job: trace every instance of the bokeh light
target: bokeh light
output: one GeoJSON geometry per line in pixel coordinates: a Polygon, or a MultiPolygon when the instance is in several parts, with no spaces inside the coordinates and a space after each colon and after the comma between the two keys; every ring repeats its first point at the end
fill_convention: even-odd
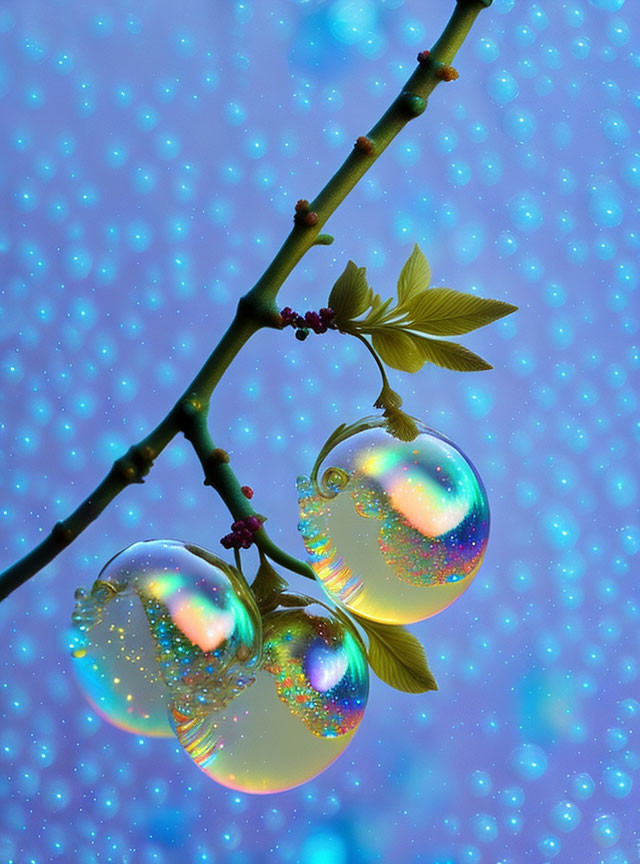
{"type": "MultiPolygon", "coordinates": [[[[433,283],[515,303],[521,311],[463,340],[495,366],[492,372],[463,375],[429,367],[414,376],[390,375],[407,411],[461,446],[483,478],[491,508],[491,535],[482,568],[465,594],[441,614],[411,628],[423,642],[440,691],[415,697],[394,692],[372,677],[367,715],[342,758],[311,782],[277,796],[252,797],[214,783],[191,765],[176,741],[122,733],[87,703],[73,676],[67,630],[77,585],[92,586],[105,560],[143,537],[184,537],[219,554],[231,520],[203,478],[187,442],[176,438],[141,485],[132,486],[57,560],[0,606],[0,861],[184,864],[253,864],[268,854],[274,862],[452,861],[477,864],[546,860],[623,862],[637,859],[640,732],[637,575],[640,528],[637,506],[639,279],[638,16],[631,0],[492,0],[455,60],[461,78],[434,91],[426,111],[391,145],[326,226],[335,244],[310,250],[279,294],[278,302],[304,311],[321,307],[348,258],[363,266],[380,296],[390,296],[403,263],[417,241],[432,264],[433,283]],[[541,753],[546,767],[540,777],[529,775],[541,753]]],[[[0,541],[4,565],[24,554],[89,493],[126,449],[156,425],[223,333],[240,297],[254,284],[290,229],[294,203],[314,195],[387,106],[413,68],[415,54],[437,38],[452,2],[295,0],[168,3],[21,0],[0,4],[0,185],[4,218],[0,227],[0,394],[0,541]]],[[[380,385],[363,346],[335,333],[298,343],[290,332],[263,331],[235,360],[212,400],[212,430],[279,544],[304,558],[294,484],[336,425],[370,413],[380,385]]],[[[294,576],[292,589],[312,591],[294,576]]]]}

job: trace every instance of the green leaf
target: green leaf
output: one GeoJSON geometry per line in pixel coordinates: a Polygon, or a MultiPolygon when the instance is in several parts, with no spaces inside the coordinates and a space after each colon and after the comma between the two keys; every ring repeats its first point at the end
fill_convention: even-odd
{"type": "Polygon", "coordinates": [[[424,364],[425,360],[422,356],[416,340],[421,338],[392,327],[386,327],[371,335],[373,347],[380,357],[387,365],[399,370],[412,373],[418,371],[424,364]]]}
{"type": "Polygon", "coordinates": [[[357,267],[354,262],[350,260],[342,274],[337,279],[331,291],[328,301],[328,306],[335,311],[335,320],[338,325],[362,314],[371,305],[372,292],[366,280],[366,269],[357,267]]]}
{"type": "Polygon", "coordinates": [[[402,269],[397,285],[398,297],[399,305],[404,306],[410,298],[428,288],[430,280],[430,268],[426,258],[416,243],[412,252],[402,269]]]}
{"type": "Polygon", "coordinates": [[[465,372],[482,371],[494,368],[482,358],[465,347],[457,343],[441,340],[431,339],[414,334],[413,338],[416,350],[420,352],[422,360],[451,370],[465,372]]]}
{"type": "Polygon", "coordinates": [[[260,557],[260,564],[255,578],[251,586],[251,590],[262,613],[268,612],[277,607],[278,603],[278,597],[285,591],[288,586],[287,581],[280,576],[265,556],[261,552],[260,557]]]}
{"type": "MultiPolygon", "coordinates": [[[[386,314],[389,307],[393,302],[393,298],[389,298],[383,302],[378,294],[372,294],[371,303],[371,308],[364,320],[358,323],[358,328],[369,328],[380,325],[386,314]]],[[[395,314],[395,310],[392,310],[392,315],[395,314]]]]}
{"type": "Polygon", "coordinates": [[[402,405],[403,401],[401,396],[391,388],[386,379],[385,379],[380,393],[374,404],[374,408],[385,409],[399,409],[402,405]]]}
{"type": "Polygon", "coordinates": [[[429,668],[423,647],[416,637],[403,627],[375,622],[365,619],[350,612],[357,622],[365,631],[369,640],[368,659],[373,670],[380,679],[396,689],[409,693],[419,693],[438,689],[436,682],[429,668]]]}
{"type": "Polygon", "coordinates": [[[386,422],[386,427],[390,434],[399,440],[406,442],[411,442],[418,436],[419,430],[415,420],[404,412],[399,408],[390,407],[383,412],[386,422]]]}
{"type": "Polygon", "coordinates": [[[459,335],[484,326],[517,310],[517,307],[505,302],[460,292],[446,288],[434,288],[411,297],[408,305],[407,316],[411,321],[405,325],[410,329],[417,330],[438,336],[459,335]]]}
{"type": "Polygon", "coordinates": [[[303,608],[314,603],[319,602],[307,595],[301,595],[289,593],[278,595],[278,605],[282,607],[303,608]]]}

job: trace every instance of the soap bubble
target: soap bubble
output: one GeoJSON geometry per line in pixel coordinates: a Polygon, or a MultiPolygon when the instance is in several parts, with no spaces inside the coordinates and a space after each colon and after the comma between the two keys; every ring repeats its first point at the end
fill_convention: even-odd
{"type": "Polygon", "coordinates": [[[315,573],[328,594],[354,612],[372,620],[389,623],[410,623],[422,620],[442,611],[467,589],[477,572],[485,554],[489,529],[488,503],[481,479],[468,459],[453,443],[440,434],[421,425],[417,439],[407,443],[390,436],[379,418],[368,418],[351,427],[341,427],[323,449],[310,478],[305,476],[297,479],[301,519],[299,527],[315,573]],[[317,472],[325,461],[327,465],[318,484],[317,472]]]}
{"type": "Polygon", "coordinates": [[[225,786],[244,792],[269,793],[293,788],[316,776],[331,764],[347,746],[362,718],[367,699],[369,683],[367,662],[360,640],[350,626],[319,603],[313,602],[303,608],[278,609],[264,617],[263,666],[252,674],[253,681],[221,710],[173,710],[173,723],[178,739],[187,752],[208,776],[225,786]]]}
{"type": "Polygon", "coordinates": [[[167,711],[172,700],[181,705],[220,705],[231,699],[249,681],[248,669],[259,661],[261,637],[260,617],[253,596],[236,570],[203,548],[173,540],[137,542],[109,560],[88,594],[81,588],[76,592],[77,604],[73,615],[74,631],[73,646],[74,667],[80,687],[96,710],[112,724],[136,734],[166,736],[173,734],[167,711]]]}

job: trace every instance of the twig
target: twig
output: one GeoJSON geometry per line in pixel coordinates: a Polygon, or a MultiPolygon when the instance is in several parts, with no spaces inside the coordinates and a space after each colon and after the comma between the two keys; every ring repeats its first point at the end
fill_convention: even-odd
{"type": "MultiPolygon", "coordinates": [[[[323,225],[361,178],[407,123],[424,111],[428,96],[441,81],[454,81],[458,74],[450,65],[480,11],[491,4],[491,0],[457,0],[456,6],[441,36],[430,51],[418,54],[418,66],[399,95],[367,135],[358,138],[352,152],[314,200],[310,203],[303,199],[297,204],[293,228],[272,262],[255,285],[239,302],[236,314],[227,331],[182,396],[156,428],[115,463],[105,478],[69,517],[55,525],[50,534],[30,552],[0,575],[0,601],[33,576],[69,545],[107,506],[121,492],[132,483],[143,482],[155,459],[178,433],[185,430],[184,406],[189,402],[198,403],[205,429],[210,398],[218,382],[239,351],[253,334],[264,327],[280,328],[281,321],[275,301],[281,287],[292,270],[311,247],[328,241],[321,233],[323,225]]],[[[213,484],[235,517],[246,512],[246,503],[232,469],[227,465],[220,469],[222,480],[213,484]]],[[[282,551],[262,529],[256,533],[256,542],[265,554],[292,571],[314,579],[311,567],[282,551]]],[[[206,472],[207,448],[212,443],[208,433],[195,448],[206,472]]]]}

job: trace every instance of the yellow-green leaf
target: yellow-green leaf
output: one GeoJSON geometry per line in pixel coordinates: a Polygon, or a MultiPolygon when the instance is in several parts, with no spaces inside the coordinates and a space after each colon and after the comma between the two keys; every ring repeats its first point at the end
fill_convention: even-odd
{"type": "Polygon", "coordinates": [[[460,344],[443,340],[437,340],[415,335],[413,338],[416,349],[421,355],[423,362],[429,362],[442,367],[456,371],[464,371],[464,372],[488,370],[494,368],[482,358],[460,344]]]}
{"type": "Polygon", "coordinates": [[[362,314],[371,304],[372,292],[366,280],[366,271],[364,267],[359,268],[350,260],[342,274],[337,279],[331,291],[328,301],[328,306],[335,311],[335,320],[337,324],[351,320],[362,314]]]}
{"type": "Polygon", "coordinates": [[[350,613],[365,631],[369,639],[368,659],[372,669],[381,680],[398,690],[409,693],[421,693],[431,690],[437,690],[437,684],[429,668],[423,647],[416,637],[403,627],[375,622],[350,613]]]}
{"type": "Polygon", "coordinates": [[[446,288],[434,288],[411,297],[408,306],[407,312],[410,322],[404,326],[438,336],[460,335],[486,325],[517,310],[517,307],[505,302],[460,292],[446,288]]]}
{"type": "Polygon", "coordinates": [[[411,297],[420,292],[428,288],[430,280],[430,268],[427,260],[417,244],[415,244],[412,252],[402,269],[397,285],[399,306],[404,306],[411,297]]]}
{"type": "MultiPolygon", "coordinates": [[[[389,298],[383,302],[378,294],[372,292],[371,303],[371,307],[366,316],[362,321],[358,322],[359,327],[364,329],[379,326],[387,314],[389,307],[393,303],[393,298],[389,298]]],[[[390,313],[394,315],[394,310],[390,313]]]]}
{"type": "Polygon", "coordinates": [[[380,393],[373,406],[380,409],[400,408],[403,402],[402,398],[397,392],[392,389],[385,379],[380,393]]]}
{"type": "Polygon", "coordinates": [[[411,442],[419,435],[419,429],[415,420],[399,408],[389,407],[383,413],[386,422],[385,425],[390,434],[399,440],[406,442],[411,442]]]}
{"type": "Polygon", "coordinates": [[[371,339],[374,348],[384,363],[393,368],[412,373],[418,371],[424,364],[425,360],[422,355],[416,340],[420,338],[398,329],[388,327],[372,333],[371,339]]]}
{"type": "Polygon", "coordinates": [[[279,595],[283,593],[288,586],[288,584],[277,572],[265,556],[260,552],[260,564],[255,578],[251,586],[251,590],[262,613],[273,610],[278,605],[279,599],[279,595]]]}

